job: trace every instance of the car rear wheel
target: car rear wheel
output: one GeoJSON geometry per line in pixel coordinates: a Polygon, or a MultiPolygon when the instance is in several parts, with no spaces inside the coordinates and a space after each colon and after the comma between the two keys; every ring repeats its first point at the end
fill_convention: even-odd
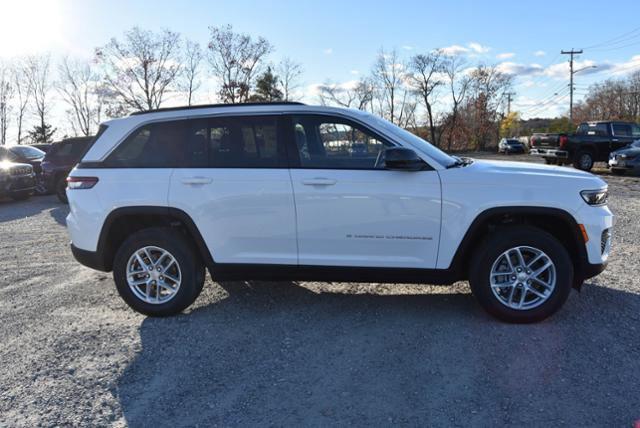
{"type": "Polygon", "coordinates": [[[128,305],[136,311],[149,316],[167,316],[176,314],[182,311],[194,302],[203,288],[205,274],[203,263],[195,250],[178,230],[167,228],[149,228],[138,232],[129,237],[119,248],[114,259],[113,274],[118,292],[128,305]]]}
{"type": "Polygon", "coordinates": [[[55,188],[57,197],[58,197],[59,201],[65,204],[68,204],[68,199],[66,193],[66,177],[62,177],[57,180],[55,188]]]}
{"type": "Polygon", "coordinates": [[[473,294],[483,308],[492,315],[506,322],[521,323],[530,323],[540,321],[554,314],[564,304],[570,292],[573,279],[573,265],[566,249],[557,239],[543,230],[526,226],[512,226],[501,230],[489,237],[477,252],[472,262],[470,274],[470,283],[473,294]]]}
{"type": "Polygon", "coordinates": [[[579,151],[576,156],[573,164],[575,168],[585,171],[589,171],[593,168],[594,161],[592,153],[588,151],[579,151]]]}
{"type": "Polygon", "coordinates": [[[544,158],[546,164],[551,165],[556,165],[558,163],[556,159],[548,158],[544,158]]]}

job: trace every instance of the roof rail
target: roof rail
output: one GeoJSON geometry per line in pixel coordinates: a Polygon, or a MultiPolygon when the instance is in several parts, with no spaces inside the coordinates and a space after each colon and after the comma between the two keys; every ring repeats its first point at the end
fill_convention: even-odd
{"type": "Polygon", "coordinates": [[[184,106],[161,108],[156,109],[139,111],[131,113],[130,116],[140,115],[150,113],[163,112],[183,110],[190,110],[211,108],[228,107],[258,106],[273,105],[306,105],[300,102],[283,101],[281,102],[251,102],[247,103],[225,104],[208,104],[198,105],[184,106]]]}

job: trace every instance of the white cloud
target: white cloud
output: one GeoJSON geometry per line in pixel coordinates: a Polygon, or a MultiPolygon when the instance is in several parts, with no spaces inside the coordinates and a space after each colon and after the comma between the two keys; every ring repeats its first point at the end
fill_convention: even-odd
{"type": "Polygon", "coordinates": [[[501,62],[497,67],[498,71],[502,72],[502,73],[521,76],[525,76],[539,74],[543,72],[543,67],[537,64],[522,64],[511,62],[501,62]]]}
{"type": "Polygon", "coordinates": [[[409,45],[406,45],[402,46],[402,49],[407,50],[413,50],[414,48],[414,47],[409,45]]]}
{"type": "Polygon", "coordinates": [[[541,57],[546,55],[546,52],[542,50],[538,50],[533,53],[534,56],[541,57]]]}
{"type": "Polygon", "coordinates": [[[360,71],[358,70],[354,70],[356,69],[352,70],[351,69],[350,74],[355,75],[359,75],[360,73],[360,71]]]}
{"type": "Polygon", "coordinates": [[[449,56],[456,56],[464,54],[467,54],[471,56],[475,56],[481,54],[485,54],[491,50],[491,47],[484,46],[479,43],[475,42],[469,42],[466,46],[456,45],[452,45],[441,49],[443,54],[449,56]]]}
{"type": "MultiPolygon", "coordinates": [[[[580,74],[583,75],[592,74],[611,69],[615,66],[609,63],[597,64],[591,60],[586,60],[584,61],[574,61],[574,73],[581,69],[580,74]]],[[[569,80],[569,63],[566,61],[551,65],[544,70],[544,74],[549,77],[560,80],[569,80]]]]}
{"type": "Polygon", "coordinates": [[[323,53],[326,55],[331,55],[333,53],[333,49],[331,48],[327,48],[323,50],[323,53]]]}
{"type": "Polygon", "coordinates": [[[640,71],[640,55],[635,55],[628,61],[623,63],[619,63],[611,66],[611,70],[613,74],[617,75],[621,75],[628,74],[638,71],[640,71]]]}
{"type": "Polygon", "coordinates": [[[469,51],[469,49],[459,45],[453,45],[441,49],[441,50],[444,55],[451,56],[455,56],[470,52],[469,51]]]}
{"type": "Polygon", "coordinates": [[[472,43],[468,43],[468,47],[474,52],[479,54],[483,54],[489,52],[491,48],[482,45],[476,42],[470,42],[472,43]]]}
{"type": "Polygon", "coordinates": [[[513,58],[515,55],[515,53],[509,52],[505,53],[503,53],[496,55],[496,58],[499,59],[506,59],[513,58]]]}

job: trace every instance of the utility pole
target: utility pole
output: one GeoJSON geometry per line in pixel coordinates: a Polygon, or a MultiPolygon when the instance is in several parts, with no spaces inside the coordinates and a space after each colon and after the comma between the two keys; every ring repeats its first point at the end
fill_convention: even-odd
{"type": "Polygon", "coordinates": [[[511,106],[512,96],[516,95],[515,94],[514,92],[508,92],[507,94],[506,92],[507,100],[507,115],[509,115],[511,111],[511,106]]]}
{"type": "Polygon", "coordinates": [[[577,50],[571,49],[570,51],[566,51],[562,50],[560,54],[566,55],[570,55],[570,62],[569,60],[570,68],[570,85],[569,83],[570,91],[570,106],[569,117],[570,123],[573,123],[573,94],[574,88],[573,81],[574,71],[573,67],[574,61],[574,55],[582,54],[584,50],[577,50]]]}

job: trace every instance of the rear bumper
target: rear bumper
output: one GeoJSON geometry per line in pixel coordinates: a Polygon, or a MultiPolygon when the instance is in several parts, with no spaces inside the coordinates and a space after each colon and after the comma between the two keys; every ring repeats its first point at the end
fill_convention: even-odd
{"type": "Polygon", "coordinates": [[[532,148],[530,151],[530,155],[546,157],[557,158],[567,159],[569,156],[568,152],[565,150],[552,149],[536,148],[532,148]]]}
{"type": "Polygon", "coordinates": [[[69,244],[73,255],[76,260],[83,265],[95,270],[106,272],[109,270],[105,267],[103,258],[100,253],[91,251],[85,250],[78,248],[72,244],[69,244]]]}

